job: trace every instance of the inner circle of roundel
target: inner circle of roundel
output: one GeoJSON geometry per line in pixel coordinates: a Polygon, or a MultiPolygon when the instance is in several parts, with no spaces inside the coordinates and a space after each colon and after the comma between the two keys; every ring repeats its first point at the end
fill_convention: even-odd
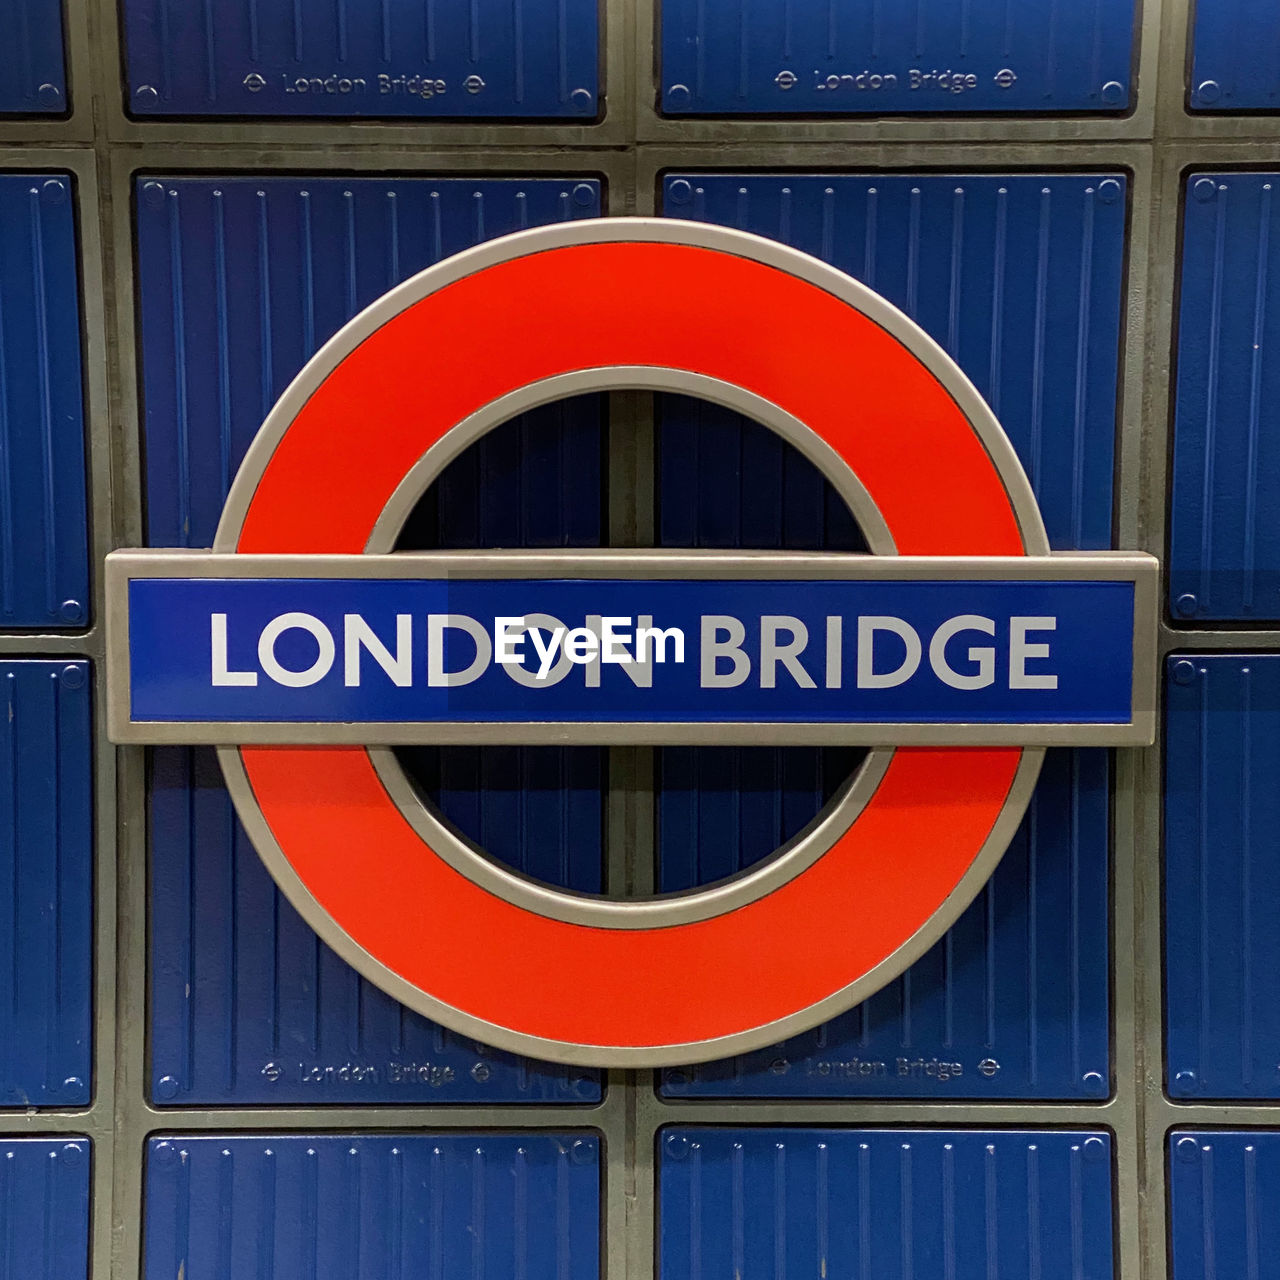
{"type": "MultiPolygon", "coordinates": [[[[775,1041],[847,1008],[898,974],[962,911],[994,864],[980,856],[1015,789],[1022,749],[898,749],[878,789],[848,831],[813,865],[767,895],[710,919],[652,929],[600,929],[538,915],[474,884],[431,850],[388,797],[363,747],[246,747],[238,750],[246,785],[231,788],[272,872],[303,915],[350,962],[397,998],[451,1028],[503,1047],[565,1061],[652,1065],[718,1057],[775,1041]]],[[[511,237],[509,252],[468,271],[433,269],[371,309],[388,311],[367,334],[339,335],[314,363],[330,366],[294,411],[288,392],[275,413],[293,413],[271,451],[250,457],[232,492],[252,494],[224,549],[247,553],[360,553],[394,490],[422,455],[457,423],[521,387],[566,373],[640,365],[704,374],[769,400],[810,427],[850,466],[882,514],[900,555],[1021,555],[1029,551],[1009,487],[971,421],[934,370],[964,380],[923,335],[930,363],[842,296],[775,263],[784,253],[857,290],[837,272],[755,238],[690,227],[685,244],[623,235],[618,219],[604,239],[590,239],[590,225],[511,237]]]]}

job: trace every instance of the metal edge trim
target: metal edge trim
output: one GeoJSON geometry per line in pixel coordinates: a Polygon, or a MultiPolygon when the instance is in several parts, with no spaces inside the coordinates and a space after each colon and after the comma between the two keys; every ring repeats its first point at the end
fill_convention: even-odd
{"type": "Polygon", "coordinates": [[[350,723],[346,722],[254,723],[228,721],[188,722],[132,721],[114,741],[118,745],[306,746],[366,746],[370,748],[421,745],[571,746],[576,745],[684,746],[740,745],[754,735],[762,746],[950,747],[967,748],[1079,746],[1151,746],[1151,720],[1145,716],[1125,721],[1077,722],[1018,722],[1010,724],[921,723],[888,721],[855,723],[731,721],[703,722],[543,722],[539,721],[350,723]]]}
{"type": "Polygon", "coordinates": [[[1144,552],[1101,552],[1036,556],[910,556],[845,553],[606,548],[565,551],[528,550],[399,552],[366,554],[255,554],[142,549],[115,550],[105,559],[114,584],[134,578],[367,578],[602,579],[616,576],[664,579],[713,579],[719,577],[748,579],[913,580],[1125,581],[1137,583],[1146,598],[1138,602],[1143,626],[1155,620],[1160,562],[1144,552]]]}

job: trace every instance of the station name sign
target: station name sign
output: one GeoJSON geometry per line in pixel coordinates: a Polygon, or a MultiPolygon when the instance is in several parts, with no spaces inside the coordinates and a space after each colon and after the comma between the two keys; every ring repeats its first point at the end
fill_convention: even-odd
{"type": "MultiPolygon", "coordinates": [[[[1032,485],[999,422],[954,362],[907,317],[857,281],[784,245],[723,228],[668,219],[607,218],[534,229],[475,247],[396,287],[329,340],[264,420],[229,490],[212,551],[124,550],[106,558],[107,728],[113,742],[214,746],[241,825],[284,895],[335,952],[394,998],[469,1039],[563,1063],[645,1068],[721,1058],[775,1044],[853,1007],[920,958],[964,912],[1020,828],[1048,747],[1145,746],[1155,739],[1158,561],[1138,552],[1053,552],[1032,485]],[[570,397],[617,391],[693,396],[764,425],[815,465],[859,526],[869,554],[654,549],[394,551],[409,516],[455,459],[500,424],[570,397]],[[585,893],[526,875],[480,848],[423,794],[392,747],[407,745],[867,746],[816,819],[769,856],[724,879],[672,894],[585,893]]],[[[612,831],[627,865],[649,865],[648,820],[612,831]]],[[[565,856],[597,858],[599,833],[564,826],[565,856]]],[[[669,759],[666,783],[699,788],[697,767],[669,759]]],[[[689,853],[719,836],[710,810],[697,822],[689,853]]]]}
{"type": "Polygon", "coordinates": [[[1153,728],[1156,561],[1136,554],[998,558],[724,554],[707,552],[453,553],[305,557],[122,552],[108,558],[108,640],[113,677],[112,734],[117,741],[241,743],[607,742],[623,734],[634,742],[740,742],[743,726],[768,726],[774,741],[797,743],[1026,745],[1146,742],[1153,728]]]}

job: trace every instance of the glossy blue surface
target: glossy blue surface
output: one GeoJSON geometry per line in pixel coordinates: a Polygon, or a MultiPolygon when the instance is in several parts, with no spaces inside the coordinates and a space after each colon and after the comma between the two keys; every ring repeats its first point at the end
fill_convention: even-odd
{"type": "MultiPolygon", "coordinates": [[[[686,174],[665,178],[662,210],[670,216],[722,224],[780,240],[847,271],[908,313],[955,359],[991,406],[1029,473],[1054,549],[1108,549],[1112,544],[1112,498],[1125,253],[1126,181],[1122,174],[894,174],[686,174]]],[[[733,441],[729,413],[708,409],[700,420],[688,411],[689,401],[668,400],[661,432],[661,537],[664,544],[775,546],[780,519],[786,515],[783,545],[811,545],[823,507],[820,486],[796,485],[754,442],[762,428],[733,441]],[[733,515],[738,509],[752,514],[751,523],[733,515]]]]}
{"type": "MultiPolygon", "coordinates": [[[[266,412],[309,355],[349,317],[400,280],[464,247],[523,226],[599,212],[599,184],[576,180],[304,179],[230,177],[143,182],[137,194],[148,532],[152,546],[210,545],[230,478],[266,412]]],[[[528,1063],[480,1048],[419,1018],[364,982],[317,939],[278,895],[236,821],[212,754],[167,749],[154,753],[152,769],[151,1094],[156,1103],[223,1103],[590,1101],[600,1095],[596,1077],[528,1063]]],[[[456,459],[410,517],[400,544],[406,548],[598,545],[602,528],[601,405],[595,397],[555,404],[500,427],[456,459]]],[[[603,757],[597,750],[454,749],[405,751],[405,766],[450,820],[496,855],[550,880],[588,890],[600,887],[603,757]]]]}
{"type": "Polygon", "coordinates": [[[1280,793],[1274,784],[1280,765],[1280,656],[1273,654],[1172,655],[1167,662],[1165,736],[1164,879],[1167,1087],[1173,1098],[1280,1098],[1280,931],[1276,930],[1274,905],[1280,892],[1280,866],[1275,857],[1275,833],[1280,827],[1280,793]]]}
{"type": "Polygon", "coordinates": [[[1088,5],[1066,0],[968,0],[920,0],[912,6],[870,2],[856,5],[796,4],[781,0],[664,0],[661,9],[660,107],[666,114],[770,115],[1115,112],[1131,106],[1135,0],[1098,0],[1088,5]]]}
{"type": "Polygon", "coordinates": [[[1168,1137],[1170,1280],[1212,1280],[1216,1277],[1266,1277],[1273,1273],[1275,1261],[1280,1255],[1280,1216],[1273,1211],[1280,1193],[1280,1131],[1175,1130],[1168,1137]]]}
{"type": "Polygon", "coordinates": [[[1280,110],[1280,45],[1276,38],[1276,10],[1270,0],[1192,0],[1191,46],[1188,89],[1191,110],[1229,112],[1280,110]]]}
{"type": "MultiPolygon", "coordinates": [[[[575,179],[288,178],[226,175],[216,178],[139,179],[136,196],[147,534],[150,546],[210,546],[234,470],[269,410],[310,356],[349,319],[401,281],[467,247],[524,227],[599,215],[600,182],[575,179]]],[[[456,466],[457,491],[440,495],[438,540],[444,545],[534,545],[586,545],[599,539],[600,420],[597,400],[586,397],[521,418],[499,450],[482,446],[465,466],[456,466]],[[477,542],[452,541],[475,530],[477,542]],[[483,479],[487,493],[481,504],[476,487],[483,479]]]]}
{"type": "MultiPolygon", "coordinates": [[[[1094,750],[1049,752],[1030,812],[991,879],[951,931],[906,973],[856,1008],[803,1035],[741,1057],[664,1072],[661,1091],[668,1097],[890,1097],[931,1099],[1100,1098],[1109,1092],[1108,892],[1109,752],[1094,750]]],[[[851,762],[827,759],[816,768],[799,752],[668,749],[661,751],[659,825],[661,889],[671,891],[732,876],[796,833],[832,790],[851,762]]]]}
{"type": "Polygon", "coordinates": [[[594,1133],[420,1133],[379,1134],[152,1137],[146,1151],[144,1280],[211,1280],[268,1275],[277,1280],[352,1280],[356,1277],[429,1276],[516,1276],[533,1280],[598,1280],[600,1269],[600,1142],[594,1133]]]}
{"type": "Polygon", "coordinates": [[[1029,580],[835,581],[685,580],[296,579],[238,578],[139,578],[129,583],[130,715],[143,722],[355,723],[408,724],[457,721],[701,723],[1125,724],[1131,720],[1135,589],[1132,582],[1029,580]],[[360,618],[384,656],[376,662],[349,626],[360,618]],[[565,631],[595,646],[576,660],[565,631]],[[546,627],[515,631],[522,618],[550,618],[546,627]],[[640,640],[645,626],[663,632],[662,639],[640,640]]]}
{"type": "Polygon", "coordinates": [[[6,1280],[87,1280],[90,1270],[89,1255],[91,1144],[87,1138],[67,1136],[56,1138],[0,1138],[0,1248],[0,1275],[6,1280]]]}
{"type": "MultiPolygon", "coordinates": [[[[485,1047],[430,1023],[361,978],[317,937],[280,895],[234,815],[213,751],[162,747],[151,754],[150,1095],[158,1105],[240,1105],[584,1103],[600,1097],[599,1081],[591,1072],[530,1062],[485,1047]]],[[[498,858],[529,874],[589,892],[601,890],[601,755],[592,751],[494,749],[477,759],[474,749],[426,753],[427,789],[459,828],[498,858]]]]}
{"type": "Polygon", "coordinates": [[[467,5],[424,0],[219,0],[173,4],[163,0],[121,0],[127,49],[127,108],[137,115],[361,116],[410,116],[426,118],[594,118],[598,112],[599,0],[473,0],[467,5]]]}
{"type": "Polygon", "coordinates": [[[1280,357],[1268,331],[1268,317],[1280,303],[1280,173],[1195,173],[1186,179],[1177,340],[1171,501],[1169,524],[1169,606],[1175,620],[1274,620],[1280,617],[1280,525],[1271,516],[1280,500],[1280,438],[1274,428],[1272,408],[1280,394],[1280,357]]]}
{"type": "MultiPolygon", "coordinates": [[[[1101,549],[1111,547],[1118,363],[1125,254],[1125,178],[1119,174],[894,174],[672,174],[665,181],[663,207],[667,214],[720,223],[779,239],[852,273],[915,318],[959,363],[996,412],[1030,476],[1055,549],[1101,549]]],[[[841,1096],[1089,1098],[1110,1091],[1107,888],[1110,774],[1105,752],[1050,755],[1031,816],[990,884],[943,942],[899,980],[860,1008],[782,1047],[666,1076],[663,1088],[673,1096],[841,1096]]],[[[858,550],[863,544],[850,515],[813,466],[769,431],[716,407],[669,396],[663,402],[660,430],[659,526],[662,545],[858,550]]],[[[661,884],[672,889],[715,880],[763,858],[811,820],[857,758],[799,750],[663,751],[659,791],[661,884]]]]}
{"type": "Polygon", "coordinates": [[[6,39],[0,43],[0,115],[61,115],[69,109],[66,82],[62,0],[8,0],[5,11],[6,39]]]}
{"type": "Polygon", "coordinates": [[[89,570],[78,257],[73,185],[69,174],[0,173],[0,628],[81,628],[89,623],[89,570]]]}
{"type": "Polygon", "coordinates": [[[62,1107],[87,1105],[92,1098],[93,852],[93,759],[90,670],[86,660],[0,660],[0,833],[0,933],[0,1107],[62,1107]]]}
{"type": "Polygon", "coordinates": [[[1033,1277],[1037,1280],[1103,1280],[1114,1275],[1111,1140],[1106,1132],[812,1128],[671,1128],[659,1133],[659,1259],[661,1280],[772,1280],[776,1277],[873,1277],[877,1280],[908,1280],[929,1275],[958,1280],[1033,1277]]]}

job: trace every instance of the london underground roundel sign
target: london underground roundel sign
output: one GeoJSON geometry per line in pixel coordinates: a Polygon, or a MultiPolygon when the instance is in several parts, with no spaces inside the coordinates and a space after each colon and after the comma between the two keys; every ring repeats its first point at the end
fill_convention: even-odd
{"type": "Polygon", "coordinates": [[[309,363],[269,415],[234,481],[212,552],[124,551],[108,557],[109,726],[117,743],[215,743],[241,819],[275,879],[306,920],[353,966],[407,1005],[456,1030],[501,1047],[565,1062],[646,1066],[710,1059],[775,1042],[845,1010],[899,974],[954,921],[992,871],[1023,816],[1047,745],[1150,743],[1154,732],[1156,561],[1138,554],[1051,555],[1032,490],[998,422],[953,362],[905,316],[854,280],[804,254],[744,233],[669,220],[607,219],[523,232],[455,256],[398,287],[351,322],[309,363]],[[394,553],[401,524],[448,462],[485,431],[531,408],[581,392],[631,388],[686,393],[728,406],[777,430],[821,468],[857,516],[871,555],[639,551],[394,553]],[[401,743],[867,744],[862,767],[811,829],[741,876],[690,892],[626,901],[567,892],[508,871],[453,832],[419,799],[390,748],[401,743]]]}

